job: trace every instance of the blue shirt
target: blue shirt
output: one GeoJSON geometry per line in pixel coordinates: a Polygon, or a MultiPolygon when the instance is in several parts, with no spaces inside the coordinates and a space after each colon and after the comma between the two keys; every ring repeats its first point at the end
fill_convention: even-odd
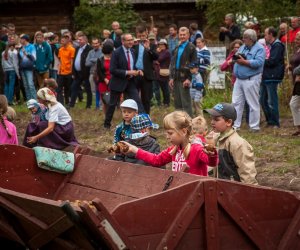
{"type": "Polygon", "coordinates": [[[257,42],[250,48],[249,48],[244,45],[241,46],[238,52],[246,55],[246,59],[250,62],[250,68],[249,66],[241,65],[237,63],[234,64],[234,73],[237,78],[242,79],[246,79],[253,76],[263,72],[263,70],[265,59],[265,50],[263,46],[257,42]]]}
{"type": "Polygon", "coordinates": [[[189,42],[190,41],[187,41],[179,45],[178,50],[178,52],[176,62],[176,69],[179,69],[180,67],[180,60],[183,52],[185,48],[189,42]]]}
{"type": "Polygon", "coordinates": [[[78,53],[77,53],[74,66],[75,66],[76,71],[81,71],[81,55],[86,46],[85,44],[84,46],[83,46],[78,49],[78,53]]]}
{"type": "Polygon", "coordinates": [[[168,47],[171,54],[171,56],[174,50],[178,44],[179,43],[179,39],[177,35],[175,38],[174,38],[170,36],[169,36],[167,40],[168,42],[168,47]]]}
{"type": "Polygon", "coordinates": [[[139,44],[139,49],[138,56],[136,64],[136,68],[139,70],[143,70],[144,69],[143,64],[144,47],[142,44],[141,44],[139,44]]]}

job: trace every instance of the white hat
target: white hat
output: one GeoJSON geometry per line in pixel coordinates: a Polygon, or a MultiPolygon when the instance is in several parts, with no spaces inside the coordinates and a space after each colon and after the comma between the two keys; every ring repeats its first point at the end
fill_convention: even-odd
{"type": "Polygon", "coordinates": [[[136,101],[135,101],[132,99],[128,99],[124,101],[123,101],[121,105],[120,106],[120,107],[133,109],[137,111],[138,111],[138,107],[136,101]]]}
{"type": "Polygon", "coordinates": [[[161,40],[157,43],[159,44],[163,44],[167,45],[168,44],[166,39],[159,39],[161,40]]]}
{"type": "Polygon", "coordinates": [[[37,107],[35,106],[39,103],[34,99],[29,99],[31,100],[28,100],[26,104],[27,104],[27,108],[30,109],[34,107],[37,107]]]}

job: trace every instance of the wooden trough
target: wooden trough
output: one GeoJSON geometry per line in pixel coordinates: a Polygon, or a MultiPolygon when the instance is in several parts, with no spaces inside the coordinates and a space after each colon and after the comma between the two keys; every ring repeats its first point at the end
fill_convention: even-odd
{"type": "Polygon", "coordinates": [[[38,168],[33,150],[24,147],[11,145],[0,145],[0,239],[1,249],[161,249],[300,249],[300,193],[260,187],[196,176],[184,173],[175,173],[171,171],[113,161],[82,154],[76,154],[75,171],[67,176],[38,168]],[[82,201],[92,201],[91,205],[82,201]],[[73,202],[79,199],[83,202],[73,202]]]}

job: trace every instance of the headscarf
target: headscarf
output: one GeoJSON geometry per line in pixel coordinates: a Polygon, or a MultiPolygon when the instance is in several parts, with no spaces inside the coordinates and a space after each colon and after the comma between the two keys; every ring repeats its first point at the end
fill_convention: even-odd
{"type": "Polygon", "coordinates": [[[48,88],[46,87],[39,89],[37,93],[38,98],[47,102],[47,105],[49,108],[54,105],[57,104],[57,100],[54,93],[48,88]]]}
{"type": "Polygon", "coordinates": [[[45,106],[45,105],[39,103],[34,99],[29,99],[31,100],[27,101],[27,106],[29,109],[34,107],[38,110],[32,114],[32,121],[37,124],[41,121],[47,121],[46,114],[48,110],[45,106]]]}

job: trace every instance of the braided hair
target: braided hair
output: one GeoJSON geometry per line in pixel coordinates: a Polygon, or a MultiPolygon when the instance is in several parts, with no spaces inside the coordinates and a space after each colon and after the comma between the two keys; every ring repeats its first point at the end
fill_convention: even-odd
{"type": "Polygon", "coordinates": [[[3,126],[7,133],[7,134],[11,139],[12,135],[9,131],[5,123],[4,118],[4,114],[6,114],[8,107],[7,99],[5,95],[0,95],[0,122],[2,126],[3,126]]]}
{"type": "MultiPolygon", "coordinates": [[[[191,148],[191,145],[189,141],[189,138],[191,134],[192,130],[192,119],[186,112],[182,111],[175,111],[165,116],[163,121],[164,129],[172,129],[178,132],[182,129],[185,128],[187,131],[186,137],[185,139],[188,143],[183,152],[185,158],[186,160],[189,156],[191,148]]],[[[179,146],[175,146],[170,152],[171,156],[175,154],[179,146]]]]}

